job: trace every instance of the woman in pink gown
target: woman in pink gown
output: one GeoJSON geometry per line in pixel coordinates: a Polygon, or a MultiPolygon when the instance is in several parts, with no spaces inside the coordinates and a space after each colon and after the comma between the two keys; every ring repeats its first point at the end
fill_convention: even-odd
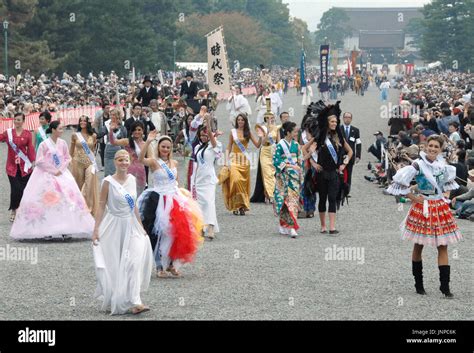
{"type": "Polygon", "coordinates": [[[40,145],[37,154],[36,165],[26,187],[9,236],[18,239],[53,238],[60,238],[66,235],[76,238],[91,238],[94,227],[94,220],[78,187],[68,167],[71,160],[66,142],[58,137],[62,136],[63,128],[59,121],[53,121],[47,132],[52,135],[40,145]]]}

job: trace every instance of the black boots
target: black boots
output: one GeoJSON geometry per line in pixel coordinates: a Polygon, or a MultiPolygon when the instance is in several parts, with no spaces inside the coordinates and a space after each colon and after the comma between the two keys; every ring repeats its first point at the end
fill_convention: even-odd
{"type": "Polygon", "coordinates": [[[413,261],[412,262],[412,272],[415,279],[415,286],[417,294],[425,295],[426,293],[423,286],[422,261],[417,262],[413,261]]]}
{"type": "Polygon", "coordinates": [[[451,298],[455,297],[453,295],[450,291],[449,285],[450,277],[450,266],[448,265],[441,265],[443,266],[439,266],[440,280],[440,291],[443,293],[446,298],[451,298]]]}

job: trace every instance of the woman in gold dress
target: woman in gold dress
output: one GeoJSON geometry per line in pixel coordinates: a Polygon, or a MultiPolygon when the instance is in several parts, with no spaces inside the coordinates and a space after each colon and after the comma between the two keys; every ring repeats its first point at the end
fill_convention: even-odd
{"type": "Polygon", "coordinates": [[[263,139],[262,137],[257,138],[250,130],[248,119],[246,114],[239,114],[236,118],[235,124],[236,128],[231,130],[229,137],[229,143],[226,152],[226,159],[232,153],[230,160],[230,182],[229,192],[227,196],[226,207],[236,215],[244,215],[250,208],[250,155],[247,149],[250,139],[257,149],[259,148],[263,139]]]}
{"type": "Polygon", "coordinates": [[[266,113],[264,119],[266,124],[261,129],[257,124],[256,128],[263,132],[266,136],[264,137],[260,151],[257,179],[253,195],[250,201],[253,203],[265,202],[267,204],[273,203],[273,196],[275,185],[275,169],[273,163],[273,156],[275,151],[278,129],[278,128],[275,124],[275,116],[271,113],[266,113]]]}
{"type": "Polygon", "coordinates": [[[77,132],[72,135],[70,150],[70,154],[72,158],[71,169],[72,174],[81,191],[86,201],[87,205],[93,216],[95,216],[99,205],[99,189],[98,168],[94,158],[97,141],[97,136],[93,131],[91,124],[87,116],[81,116],[79,120],[79,124],[77,132]]]}

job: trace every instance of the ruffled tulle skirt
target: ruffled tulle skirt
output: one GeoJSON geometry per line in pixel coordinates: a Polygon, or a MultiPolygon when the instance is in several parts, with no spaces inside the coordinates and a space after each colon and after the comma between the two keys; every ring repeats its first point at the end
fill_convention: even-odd
{"type": "Polygon", "coordinates": [[[155,249],[155,260],[158,266],[166,269],[172,262],[175,267],[179,264],[192,262],[200,244],[202,242],[201,231],[203,227],[203,217],[197,202],[193,200],[188,190],[180,189],[172,193],[161,194],[151,189],[144,191],[138,200],[139,211],[146,230],[152,238],[156,236],[157,242],[155,249]],[[154,210],[154,215],[150,214],[150,210],[154,210]]]}
{"type": "Polygon", "coordinates": [[[442,200],[427,200],[428,206],[426,210],[428,214],[428,218],[424,215],[424,207],[423,203],[417,203],[413,204],[406,218],[401,226],[402,234],[402,239],[408,239],[418,244],[435,246],[446,245],[460,241],[463,238],[447,203],[442,200]]]}

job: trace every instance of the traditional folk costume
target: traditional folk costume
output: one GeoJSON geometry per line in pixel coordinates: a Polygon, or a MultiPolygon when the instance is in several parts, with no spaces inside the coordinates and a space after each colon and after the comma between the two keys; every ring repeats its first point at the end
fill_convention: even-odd
{"type": "Polygon", "coordinates": [[[196,159],[196,168],[193,174],[192,183],[192,193],[193,197],[198,203],[202,212],[204,224],[208,226],[212,225],[216,234],[219,230],[217,219],[215,201],[216,187],[218,181],[214,167],[215,161],[221,157],[222,153],[222,145],[219,141],[214,149],[209,141],[204,148],[202,144],[196,145],[194,152],[196,159]]]}
{"type": "Polygon", "coordinates": [[[276,172],[276,179],[274,197],[274,210],[276,215],[280,220],[280,225],[279,229],[281,234],[296,236],[296,231],[300,228],[297,222],[297,218],[299,207],[299,202],[301,179],[301,174],[297,171],[291,168],[286,168],[286,163],[301,166],[301,157],[299,148],[299,144],[295,141],[288,142],[283,138],[277,145],[275,153],[273,157],[273,162],[276,172]]]}
{"type": "Polygon", "coordinates": [[[251,158],[247,151],[247,148],[249,143],[249,139],[241,138],[238,137],[236,129],[232,129],[233,142],[231,161],[230,166],[229,187],[228,199],[225,203],[229,210],[234,212],[242,209],[245,211],[249,211],[250,207],[250,169],[251,158]]]}
{"type": "Polygon", "coordinates": [[[176,168],[170,169],[163,160],[158,159],[159,168],[153,173],[154,187],[144,191],[138,200],[139,211],[146,231],[150,235],[155,255],[155,261],[157,269],[167,270],[172,265],[177,270],[181,263],[192,262],[197,251],[201,236],[201,231],[203,227],[203,218],[198,203],[194,201],[187,190],[179,189],[176,178],[177,174],[176,168]]]}
{"type": "Polygon", "coordinates": [[[391,195],[406,195],[411,192],[410,185],[412,180],[415,179],[417,186],[417,191],[424,196],[425,200],[423,203],[417,203],[413,204],[406,218],[401,226],[402,234],[402,238],[411,240],[418,244],[435,246],[446,245],[457,242],[463,238],[450,211],[449,205],[449,201],[443,196],[443,192],[454,190],[460,187],[455,181],[456,175],[455,167],[446,164],[442,156],[440,156],[433,162],[428,161],[424,152],[420,152],[420,158],[416,160],[410,165],[399,170],[393,178],[393,182],[387,190],[391,195]]]}
{"type": "MultiPolygon", "coordinates": [[[[446,246],[461,240],[462,236],[449,207],[449,200],[444,197],[443,193],[460,188],[455,180],[456,176],[456,170],[454,166],[447,165],[443,157],[439,155],[436,160],[432,162],[427,159],[425,152],[420,152],[420,158],[415,160],[412,164],[399,170],[393,178],[393,182],[387,190],[391,195],[408,195],[411,191],[411,182],[415,178],[417,191],[424,197],[423,203],[413,203],[407,216],[401,225],[402,239],[408,239],[417,244],[435,246],[446,246]]],[[[452,296],[449,290],[450,270],[450,265],[439,266],[441,286],[440,290],[448,297],[452,296]]],[[[424,294],[422,278],[422,262],[413,261],[412,268],[415,279],[415,286],[419,294],[424,294]]]]}
{"type": "Polygon", "coordinates": [[[25,189],[24,195],[17,213],[16,218],[11,230],[10,236],[16,239],[28,239],[50,237],[59,238],[63,235],[69,235],[75,238],[91,238],[94,226],[94,220],[80,191],[68,167],[71,160],[66,142],[58,138],[56,144],[49,138],[39,146],[36,162],[36,166],[25,189]],[[55,175],[58,171],[62,172],[59,176],[55,175]]]}
{"type": "Polygon", "coordinates": [[[258,169],[256,182],[254,192],[250,201],[253,203],[265,202],[266,199],[273,200],[275,185],[275,168],[273,164],[273,157],[276,147],[276,142],[278,130],[278,126],[272,125],[271,127],[265,126],[266,129],[269,129],[267,142],[263,143],[260,149],[258,169]]]}
{"type": "Polygon", "coordinates": [[[6,170],[10,184],[11,189],[10,198],[10,205],[9,210],[16,210],[19,206],[32,171],[32,164],[35,160],[36,154],[32,142],[32,133],[25,129],[18,137],[15,129],[8,129],[1,134],[0,135],[0,142],[8,142],[8,152],[6,164],[6,170]]]}
{"type": "Polygon", "coordinates": [[[125,314],[133,307],[143,305],[139,294],[148,289],[153,267],[153,255],[149,237],[145,233],[137,219],[135,213],[136,190],[135,179],[132,175],[128,175],[126,182],[122,185],[111,176],[105,177],[104,182],[109,182],[109,187],[106,212],[99,228],[99,245],[94,245],[93,249],[97,280],[97,285],[94,297],[102,300],[102,310],[110,310],[112,314],[125,314]]]}
{"type": "Polygon", "coordinates": [[[97,172],[99,171],[95,158],[94,152],[95,148],[94,140],[94,136],[89,136],[85,139],[81,132],[76,132],[77,139],[75,145],[71,166],[72,166],[71,171],[74,178],[86,201],[88,207],[91,211],[92,215],[95,216],[98,210],[99,204],[99,180],[97,172]]]}

